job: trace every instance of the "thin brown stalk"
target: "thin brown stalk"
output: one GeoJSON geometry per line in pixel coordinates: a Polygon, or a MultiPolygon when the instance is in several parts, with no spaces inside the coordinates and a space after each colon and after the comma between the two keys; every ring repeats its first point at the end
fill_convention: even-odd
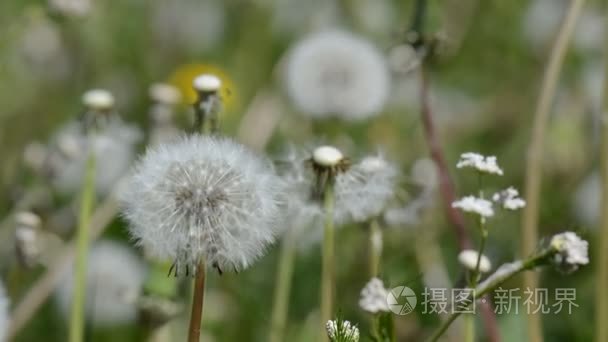
{"type": "MultiPolygon", "coordinates": [[[[420,88],[421,110],[426,142],[430,149],[431,157],[437,167],[439,173],[440,189],[441,196],[446,215],[450,223],[454,230],[459,248],[459,250],[469,249],[472,245],[471,239],[468,235],[464,218],[461,212],[451,207],[456,198],[455,188],[450,176],[436,129],[434,124],[429,95],[430,81],[424,63],[421,68],[421,84],[420,88]]],[[[480,309],[487,337],[489,341],[496,342],[500,340],[496,318],[494,311],[488,301],[480,303],[480,309]]]]}
{"type": "MultiPolygon", "coordinates": [[[[572,0],[570,7],[563,21],[556,40],[550,54],[548,64],[544,74],[540,93],[535,112],[530,144],[528,148],[525,182],[525,199],[527,203],[522,215],[521,254],[528,255],[534,251],[538,240],[539,203],[542,178],[542,155],[545,137],[545,132],[552,101],[554,97],[568,45],[574,29],[576,21],[585,0],[572,0]]],[[[533,314],[528,316],[528,341],[543,341],[541,315],[533,314]]],[[[524,274],[524,288],[537,288],[539,284],[538,273],[531,272],[524,274]]]]}
{"type": "Polygon", "coordinates": [[[201,260],[197,266],[193,297],[191,314],[188,333],[188,342],[199,342],[200,338],[202,315],[203,311],[204,295],[205,287],[206,269],[204,260],[201,260]]]}
{"type": "MultiPolygon", "coordinates": [[[[600,162],[602,185],[601,214],[599,251],[597,264],[596,303],[596,326],[595,339],[597,342],[608,341],[608,325],[604,323],[608,320],[608,68],[606,68],[604,77],[603,92],[603,110],[600,117],[601,131],[600,162]]],[[[605,43],[605,63],[608,63],[608,39],[605,43]]],[[[608,37],[608,25],[605,25],[605,37],[608,37]]]]}

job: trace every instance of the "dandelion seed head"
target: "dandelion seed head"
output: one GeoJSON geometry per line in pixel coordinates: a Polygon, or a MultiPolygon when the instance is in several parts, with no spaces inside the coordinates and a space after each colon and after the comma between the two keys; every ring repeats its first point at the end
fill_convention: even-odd
{"type": "Polygon", "coordinates": [[[262,255],[266,246],[273,242],[281,212],[282,183],[268,162],[243,146],[229,139],[195,135],[150,149],[140,161],[121,197],[126,218],[130,221],[130,232],[135,239],[152,253],[163,258],[170,258],[187,265],[197,264],[199,259],[204,258],[208,264],[216,266],[221,269],[238,270],[246,268],[262,255]]]}
{"type": "Polygon", "coordinates": [[[574,232],[567,231],[556,235],[552,237],[550,244],[557,252],[554,257],[554,263],[558,269],[565,273],[570,273],[576,271],[581,265],[585,265],[589,263],[588,248],[588,242],[582,239],[574,232]]]}
{"type": "Polygon", "coordinates": [[[484,199],[473,196],[467,196],[463,198],[452,203],[452,207],[460,209],[463,211],[481,216],[482,218],[486,218],[494,216],[494,211],[492,206],[492,202],[484,199]]]}
{"type": "Polygon", "coordinates": [[[150,86],[149,91],[149,95],[151,99],[158,103],[169,105],[171,106],[179,104],[182,98],[182,96],[178,88],[166,83],[155,83],[150,86]]]}
{"type": "Polygon", "coordinates": [[[338,149],[332,146],[320,146],[313,151],[313,161],[317,164],[321,166],[328,167],[333,167],[338,165],[344,158],[342,152],[338,149]]]}
{"type": "MultiPolygon", "coordinates": [[[[477,261],[479,256],[479,252],[475,250],[464,250],[459,253],[458,258],[459,261],[462,266],[471,271],[475,270],[477,265],[477,261]]],[[[479,266],[479,272],[486,273],[490,271],[492,267],[491,262],[485,255],[481,255],[479,266]]]]}
{"type": "Polygon", "coordinates": [[[112,190],[113,186],[127,173],[136,155],[136,145],[142,138],[142,131],[135,126],[126,124],[114,116],[105,127],[92,136],[85,134],[82,129],[80,123],[73,122],[61,129],[53,139],[46,163],[52,183],[60,192],[71,193],[79,190],[82,184],[89,152],[93,150],[96,160],[96,193],[105,194],[112,190]]]}
{"type": "Polygon", "coordinates": [[[82,99],[83,104],[87,107],[94,110],[109,110],[114,106],[115,102],[114,96],[108,91],[104,89],[94,89],[87,91],[83,94],[82,99]]]}
{"type": "Polygon", "coordinates": [[[499,175],[503,176],[503,170],[498,166],[497,162],[497,158],[494,156],[484,156],[478,153],[468,152],[461,155],[460,159],[457,164],[457,168],[471,168],[475,169],[479,172],[483,173],[499,175]]]}
{"type": "Polygon", "coordinates": [[[362,290],[360,296],[359,305],[363,310],[373,314],[380,312],[389,312],[390,310],[388,304],[387,297],[389,292],[384,286],[383,281],[375,277],[370,280],[362,290]]]}
{"type": "MultiPolygon", "coordinates": [[[[142,286],[146,277],[146,271],[145,266],[138,256],[128,247],[116,242],[106,240],[97,242],[92,246],[88,259],[85,313],[87,320],[101,326],[109,326],[134,322],[137,317],[137,308],[135,302],[141,292],[142,286]]],[[[64,273],[54,295],[62,314],[69,320],[73,292],[74,272],[72,267],[64,273]]]]}
{"type": "Polygon", "coordinates": [[[297,44],[290,53],[286,68],[286,82],[287,92],[297,108],[305,115],[309,115],[313,118],[324,118],[335,116],[347,120],[362,120],[377,114],[382,110],[389,93],[389,75],[384,57],[368,42],[349,33],[338,31],[324,31],[310,36],[297,44]]]}
{"type": "Polygon", "coordinates": [[[221,89],[221,80],[217,76],[210,74],[203,74],[196,77],[193,81],[193,86],[195,90],[202,92],[215,92],[221,89]]]}

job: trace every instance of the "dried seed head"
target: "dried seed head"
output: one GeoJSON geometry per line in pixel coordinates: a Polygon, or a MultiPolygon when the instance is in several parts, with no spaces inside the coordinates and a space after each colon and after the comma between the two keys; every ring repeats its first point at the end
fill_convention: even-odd
{"type": "Polygon", "coordinates": [[[201,258],[219,270],[230,269],[238,270],[246,268],[262,255],[266,247],[273,242],[278,221],[281,217],[280,207],[281,183],[268,162],[243,146],[226,138],[193,135],[172,143],[165,144],[149,150],[141,160],[122,195],[122,201],[125,215],[130,223],[130,232],[149,252],[163,258],[171,258],[177,261],[177,267],[196,265],[201,258]]]}
{"type": "Polygon", "coordinates": [[[193,82],[194,89],[200,92],[216,92],[220,90],[221,86],[221,80],[217,76],[209,74],[202,74],[195,78],[193,82]]]}
{"type": "MultiPolygon", "coordinates": [[[[136,301],[140,294],[143,283],[146,277],[146,271],[145,266],[136,254],[126,246],[116,242],[106,240],[97,242],[92,247],[88,258],[85,313],[87,320],[103,326],[131,323],[137,318],[137,310],[136,301]]],[[[66,272],[55,292],[55,297],[62,314],[69,320],[73,289],[73,270],[71,266],[66,272]]]]}
{"type": "Polygon", "coordinates": [[[344,157],[341,151],[336,148],[332,146],[322,146],[317,148],[313,152],[313,162],[319,166],[329,168],[335,167],[343,161],[344,157]]]}
{"type": "Polygon", "coordinates": [[[104,111],[110,110],[114,106],[115,100],[113,95],[109,91],[102,89],[93,89],[84,93],[82,97],[82,101],[85,106],[91,110],[104,111]]]}

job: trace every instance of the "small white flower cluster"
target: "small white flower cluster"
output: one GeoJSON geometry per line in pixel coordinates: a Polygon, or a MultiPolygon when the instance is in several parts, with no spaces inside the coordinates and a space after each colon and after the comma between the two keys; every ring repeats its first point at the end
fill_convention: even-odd
{"type": "Polygon", "coordinates": [[[329,320],[326,324],[326,328],[328,336],[332,342],[358,342],[360,337],[359,329],[346,320],[341,321],[335,320],[329,320]]]}
{"type": "Polygon", "coordinates": [[[5,340],[9,325],[9,300],[6,295],[4,287],[2,282],[0,279],[0,342],[5,340]]]}
{"type": "Polygon", "coordinates": [[[484,199],[473,196],[467,196],[463,198],[452,203],[452,207],[460,209],[466,212],[476,214],[484,218],[486,218],[494,216],[494,211],[492,206],[492,202],[484,199]]]}
{"type": "Polygon", "coordinates": [[[363,310],[373,314],[380,312],[389,312],[390,310],[388,305],[387,298],[389,292],[384,286],[383,281],[375,277],[370,280],[362,290],[359,302],[359,305],[363,310]]]}
{"type": "Polygon", "coordinates": [[[516,210],[525,207],[526,203],[523,199],[519,197],[519,193],[514,187],[509,187],[509,188],[494,194],[492,198],[494,202],[498,203],[500,205],[505,209],[510,210],[516,210]]]}
{"type": "Polygon", "coordinates": [[[158,257],[175,259],[178,265],[196,265],[201,257],[221,272],[225,268],[239,270],[246,268],[262,255],[266,247],[273,242],[276,230],[283,216],[281,208],[283,191],[282,182],[276,175],[270,163],[245,147],[227,138],[193,135],[149,149],[137,166],[122,196],[125,215],[129,222],[131,235],[158,257]]]}
{"type": "Polygon", "coordinates": [[[557,252],[554,257],[554,263],[559,269],[565,273],[570,273],[576,271],[581,265],[585,265],[589,263],[588,248],[588,242],[580,238],[576,233],[568,231],[563,233],[558,234],[552,237],[550,244],[557,252]]]}
{"type": "MultiPolygon", "coordinates": [[[[109,326],[133,322],[137,317],[137,308],[134,301],[139,297],[146,275],[145,265],[131,249],[117,242],[106,240],[97,242],[91,249],[88,259],[88,263],[86,279],[87,295],[85,307],[86,319],[98,325],[109,326]]],[[[74,273],[71,267],[62,279],[55,292],[55,296],[59,308],[66,319],[69,319],[73,293],[74,273]]]]}
{"type": "MultiPolygon", "coordinates": [[[[460,264],[470,271],[474,271],[476,269],[479,256],[479,252],[475,250],[463,250],[459,253],[458,258],[460,264]]],[[[492,267],[491,262],[488,257],[482,254],[479,264],[479,272],[486,273],[490,271],[492,267]]]]}
{"type": "Polygon", "coordinates": [[[496,156],[488,156],[486,157],[477,153],[469,152],[462,154],[456,166],[458,168],[464,168],[466,167],[475,169],[479,172],[483,173],[499,175],[503,176],[503,170],[498,166],[496,156]]]}

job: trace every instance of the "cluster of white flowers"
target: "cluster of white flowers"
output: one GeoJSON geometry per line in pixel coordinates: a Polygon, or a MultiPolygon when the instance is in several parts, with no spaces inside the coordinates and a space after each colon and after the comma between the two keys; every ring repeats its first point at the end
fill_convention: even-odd
{"type": "MultiPolygon", "coordinates": [[[[98,242],[91,248],[89,256],[86,280],[87,294],[85,310],[86,319],[98,325],[115,325],[133,322],[137,317],[137,308],[135,302],[140,295],[142,286],[146,277],[146,270],[145,265],[131,249],[119,243],[107,240],[98,242]]],[[[54,293],[59,308],[66,319],[69,319],[73,293],[74,274],[72,268],[69,269],[54,293]]]]}
{"type": "Polygon", "coordinates": [[[486,218],[494,216],[494,211],[492,206],[492,202],[484,199],[473,196],[466,196],[461,199],[456,201],[452,203],[452,207],[460,209],[466,212],[476,214],[484,218],[486,218]]]}
{"type": "Polygon", "coordinates": [[[389,312],[390,310],[388,305],[387,298],[389,292],[384,286],[383,281],[375,277],[370,280],[362,290],[359,302],[359,306],[364,310],[370,313],[374,314],[380,312],[389,312]]]}
{"type": "Polygon", "coordinates": [[[505,209],[510,210],[516,210],[525,207],[526,203],[523,199],[519,197],[519,193],[514,187],[509,187],[509,188],[494,194],[492,198],[494,202],[498,203],[500,205],[505,209]]]}
{"type": "Polygon", "coordinates": [[[341,321],[337,320],[329,320],[326,324],[326,328],[328,336],[332,342],[358,342],[360,337],[359,329],[346,320],[341,321]]]}
{"type": "Polygon", "coordinates": [[[554,263],[559,269],[566,273],[570,273],[577,270],[581,265],[585,265],[589,263],[588,248],[588,242],[580,238],[576,233],[568,231],[563,233],[558,234],[552,237],[550,244],[557,252],[554,257],[554,263]]]}
{"type": "MultiPolygon", "coordinates": [[[[458,256],[458,260],[462,266],[469,270],[473,271],[476,269],[479,256],[479,252],[475,250],[462,250],[458,256]]],[[[491,262],[488,257],[482,254],[479,264],[479,272],[486,273],[490,271],[492,267],[491,262]]]]}
{"type": "Polygon", "coordinates": [[[6,341],[5,340],[8,329],[9,323],[9,300],[7,296],[2,282],[0,278],[0,342],[6,341]]]}
{"type": "Polygon", "coordinates": [[[294,47],[289,56],[286,67],[286,86],[288,94],[300,111],[314,118],[324,118],[335,116],[347,120],[359,120],[368,118],[379,113],[382,109],[389,94],[390,77],[384,56],[370,43],[358,37],[346,32],[336,31],[324,31],[313,35],[300,42],[294,47]]]}
{"type": "Polygon", "coordinates": [[[137,166],[121,197],[126,218],[130,221],[130,231],[133,237],[151,252],[162,258],[171,258],[184,265],[196,265],[201,258],[220,271],[227,268],[237,270],[246,268],[262,255],[266,247],[274,241],[276,229],[282,216],[281,204],[282,182],[276,175],[270,163],[245,147],[227,138],[192,135],[175,142],[164,144],[148,150],[137,166]]]}
{"type": "Polygon", "coordinates": [[[503,170],[498,166],[496,156],[484,156],[477,153],[469,152],[462,154],[456,166],[458,168],[464,168],[466,167],[473,168],[482,173],[494,174],[499,175],[503,175],[503,170]]]}
{"type": "Polygon", "coordinates": [[[113,186],[127,173],[136,155],[136,145],[142,138],[142,133],[138,128],[132,125],[128,125],[118,118],[112,118],[106,126],[91,137],[84,132],[79,122],[72,122],[58,132],[52,142],[46,158],[45,166],[54,186],[62,192],[69,193],[74,192],[81,188],[88,158],[90,151],[94,152],[96,160],[96,191],[101,194],[105,194],[112,190],[113,186]]]}

